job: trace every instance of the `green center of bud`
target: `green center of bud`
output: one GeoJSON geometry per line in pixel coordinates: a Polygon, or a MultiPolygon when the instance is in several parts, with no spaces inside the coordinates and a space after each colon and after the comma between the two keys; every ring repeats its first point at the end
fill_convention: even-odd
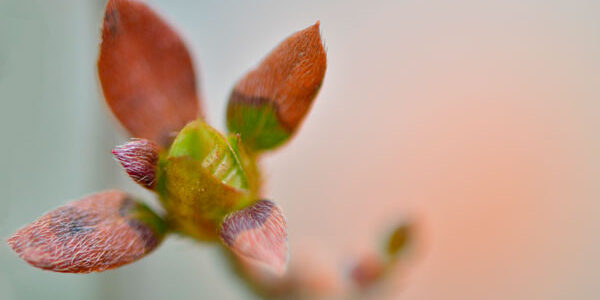
{"type": "Polygon", "coordinates": [[[256,198],[256,189],[248,183],[246,168],[252,170],[251,166],[243,162],[255,162],[246,156],[240,149],[235,138],[227,139],[214,129],[199,119],[190,123],[178,134],[166,155],[159,160],[158,177],[156,189],[169,214],[170,220],[178,230],[201,239],[215,239],[218,227],[224,216],[234,210],[242,208],[252,203],[256,198]]]}

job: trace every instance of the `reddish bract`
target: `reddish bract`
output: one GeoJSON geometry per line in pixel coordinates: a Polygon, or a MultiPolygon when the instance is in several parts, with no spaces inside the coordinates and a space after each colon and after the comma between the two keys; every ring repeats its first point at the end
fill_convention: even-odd
{"type": "Polygon", "coordinates": [[[272,269],[276,274],[282,274],[285,270],[288,257],[287,232],[287,226],[281,210],[276,204],[268,200],[260,200],[252,205],[244,209],[232,213],[225,218],[221,226],[220,233],[221,238],[225,244],[235,253],[243,259],[247,259],[255,261],[265,265],[272,269]]]}
{"type": "Polygon", "coordinates": [[[295,131],[308,111],[322,83],[326,68],[326,54],[320,37],[319,22],[295,33],[282,42],[261,62],[257,68],[247,73],[235,86],[229,100],[228,115],[233,114],[235,108],[239,103],[254,104],[268,104],[273,105],[281,126],[285,128],[291,133],[295,131]]]}
{"type": "Polygon", "coordinates": [[[119,0],[110,0],[106,7],[98,65],[99,78],[107,104],[121,123],[133,136],[152,140],[164,147],[168,145],[177,131],[190,121],[198,117],[200,110],[192,61],[186,48],[178,34],[146,5],[137,1],[119,0]]]}
{"type": "Polygon", "coordinates": [[[147,217],[145,209],[138,203],[128,197],[125,193],[115,190],[98,193],[60,207],[42,216],[32,223],[20,229],[11,237],[7,241],[17,254],[33,266],[57,272],[84,273],[109,269],[137,260],[155,248],[162,239],[162,234],[141,221],[142,217],[147,217]]]}
{"type": "Polygon", "coordinates": [[[159,148],[155,143],[149,140],[141,139],[133,139],[133,140],[123,145],[115,147],[112,152],[115,157],[121,164],[129,176],[137,183],[151,190],[154,188],[156,181],[156,167],[159,157],[159,148]]]}

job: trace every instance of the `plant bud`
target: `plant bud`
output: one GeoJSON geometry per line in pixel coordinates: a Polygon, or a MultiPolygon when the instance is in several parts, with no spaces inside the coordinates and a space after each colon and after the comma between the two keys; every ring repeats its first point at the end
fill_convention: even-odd
{"type": "Polygon", "coordinates": [[[218,227],[225,215],[236,209],[247,206],[253,201],[257,199],[254,190],[250,190],[245,170],[241,162],[246,160],[241,155],[236,145],[232,146],[224,136],[201,120],[191,122],[183,128],[173,142],[167,156],[161,160],[156,189],[166,209],[171,217],[173,226],[178,230],[202,240],[218,240],[218,227]]]}
{"type": "Polygon", "coordinates": [[[372,254],[368,254],[361,257],[357,262],[355,266],[351,269],[350,276],[352,280],[358,287],[363,288],[367,288],[377,281],[383,274],[385,270],[384,264],[376,255],[372,254]]]}
{"type": "Polygon", "coordinates": [[[32,223],[18,230],[7,242],[18,255],[30,264],[36,267],[57,272],[78,273],[98,272],[114,268],[134,261],[142,257],[154,249],[161,241],[166,231],[166,224],[146,206],[130,198],[123,192],[113,190],[98,193],[70,203],[45,214],[32,223]]]}
{"type": "Polygon", "coordinates": [[[400,254],[406,249],[410,242],[412,231],[410,224],[406,223],[407,224],[402,224],[396,227],[392,232],[388,239],[387,244],[387,248],[386,250],[388,255],[393,258],[400,254]]]}
{"type": "Polygon", "coordinates": [[[134,139],[123,145],[115,147],[112,152],[115,157],[121,164],[129,176],[137,183],[151,190],[154,188],[156,181],[156,167],[159,156],[159,147],[153,141],[142,139],[134,139]]]}
{"type": "Polygon", "coordinates": [[[247,259],[265,265],[277,274],[284,274],[288,258],[287,232],[287,228],[285,220],[281,210],[274,202],[267,200],[260,200],[250,206],[238,211],[232,213],[224,219],[220,229],[220,235],[223,242],[227,246],[237,255],[243,259],[247,259]]]}

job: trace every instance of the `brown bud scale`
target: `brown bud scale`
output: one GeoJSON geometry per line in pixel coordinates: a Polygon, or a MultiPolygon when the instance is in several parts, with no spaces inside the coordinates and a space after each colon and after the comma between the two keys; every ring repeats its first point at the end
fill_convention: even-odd
{"type": "Polygon", "coordinates": [[[180,130],[186,123],[197,118],[200,112],[195,75],[191,58],[185,45],[177,33],[159,16],[145,4],[139,1],[123,0],[109,0],[106,6],[98,64],[98,74],[106,102],[122,125],[135,137],[150,139],[165,147],[172,141],[173,133],[180,130]]]}
{"type": "Polygon", "coordinates": [[[145,187],[152,190],[154,188],[156,179],[156,167],[159,156],[159,146],[150,140],[140,139],[133,139],[133,140],[123,145],[115,147],[112,151],[112,153],[121,164],[130,177],[136,182],[145,187]]]}
{"type": "Polygon", "coordinates": [[[135,218],[138,204],[122,192],[113,190],[99,193],[65,205],[44,215],[32,223],[19,230],[6,241],[18,255],[32,265],[36,267],[57,272],[80,273],[97,272],[117,267],[140,258],[152,250],[159,244],[161,237],[148,226],[135,218]]]}
{"type": "Polygon", "coordinates": [[[266,265],[277,273],[283,273],[288,258],[287,231],[286,223],[280,208],[274,202],[267,200],[260,200],[252,205],[244,209],[232,213],[225,218],[221,226],[220,232],[221,238],[226,245],[235,253],[245,259],[253,260],[266,265]]]}

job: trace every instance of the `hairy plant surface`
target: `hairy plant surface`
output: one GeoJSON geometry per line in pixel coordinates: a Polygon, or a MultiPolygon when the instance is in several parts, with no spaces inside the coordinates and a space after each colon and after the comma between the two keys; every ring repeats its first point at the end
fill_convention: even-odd
{"type": "MultiPolygon", "coordinates": [[[[114,190],[99,192],[57,208],[17,231],[7,242],[20,257],[35,267],[58,272],[81,273],[107,270],[135,261],[155,249],[169,233],[178,233],[200,241],[221,243],[236,269],[255,291],[264,296],[302,296],[320,291],[304,281],[302,275],[287,271],[288,251],[286,222],[281,208],[274,202],[262,198],[260,170],[258,164],[261,155],[286,143],[299,129],[323,83],[327,62],[318,22],[289,36],[270,52],[260,63],[237,82],[231,92],[227,108],[227,133],[218,132],[203,120],[196,79],[190,54],[179,35],[144,3],[131,0],[110,0],[107,4],[102,28],[100,50],[97,66],[99,78],[106,103],[123,126],[134,138],[111,151],[133,181],[156,194],[167,214],[160,215],[123,192],[114,190]]],[[[366,287],[382,276],[407,243],[409,235],[408,227],[400,226],[390,236],[384,258],[377,256],[361,260],[349,275],[358,287],[366,287]]]]}

